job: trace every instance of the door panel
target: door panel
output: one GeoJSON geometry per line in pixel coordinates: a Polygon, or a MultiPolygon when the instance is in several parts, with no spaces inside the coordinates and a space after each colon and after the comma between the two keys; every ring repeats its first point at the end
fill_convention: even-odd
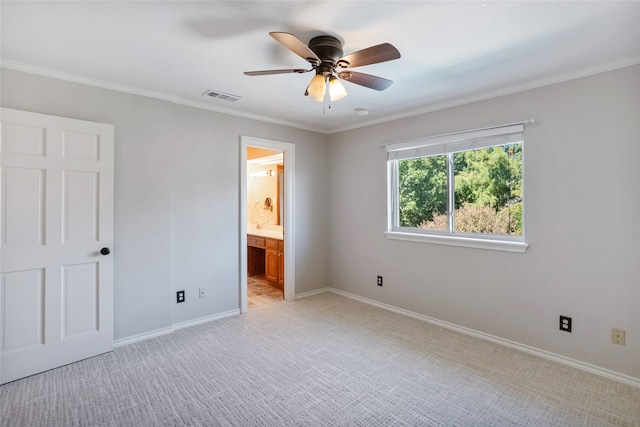
{"type": "Polygon", "coordinates": [[[0,157],[1,178],[0,217],[1,224],[0,253],[1,286],[0,296],[0,384],[112,350],[113,340],[113,255],[102,256],[99,249],[113,246],[113,162],[114,128],[108,125],[6,109],[2,109],[2,139],[0,157]]]}
{"type": "Polygon", "coordinates": [[[83,334],[93,333],[98,331],[98,284],[97,263],[88,263],[79,265],[63,266],[63,308],[62,312],[63,316],[63,339],[65,339],[83,334]]]}
{"type": "Polygon", "coordinates": [[[2,274],[2,286],[3,302],[2,311],[5,322],[4,334],[2,346],[2,352],[13,352],[44,344],[43,328],[44,318],[44,310],[43,273],[41,269],[2,274]]]}
{"type": "Polygon", "coordinates": [[[90,240],[94,242],[98,240],[98,210],[99,206],[98,191],[99,186],[98,181],[98,174],[94,172],[86,172],[64,171],[63,207],[64,211],[63,234],[65,241],[72,240],[90,240]]]}
{"type": "Polygon", "coordinates": [[[40,126],[26,125],[11,123],[3,123],[2,146],[2,153],[9,153],[45,157],[45,128],[40,126]]]}
{"type": "Polygon", "coordinates": [[[68,159],[95,160],[99,160],[100,148],[100,142],[99,135],[75,132],[69,131],[65,131],[64,136],[63,158],[68,159]]]}
{"type": "Polygon", "coordinates": [[[45,198],[45,171],[41,169],[17,168],[3,168],[2,180],[3,186],[2,209],[2,232],[4,245],[44,244],[45,226],[44,210],[45,198]]]}

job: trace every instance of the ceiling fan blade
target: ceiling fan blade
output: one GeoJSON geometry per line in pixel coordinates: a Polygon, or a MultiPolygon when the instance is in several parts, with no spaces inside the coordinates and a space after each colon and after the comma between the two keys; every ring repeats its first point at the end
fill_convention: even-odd
{"type": "Polygon", "coordinates": [[[393,81],[387,79],[372,75],[351,71],[343,71],[338,73],[338,77],[346,81],[363,86],[376,90],[381,91],[386,89],[392,85],[393,81]]]}
{"type": "Polygon", "coordinates": [[[338,66],[343,68],[352,67],[356,67],[389,61],[400,58],[401,56],[398,50],[392,45],[388,43],[384,43],[354,52],[338,60],[338,66]]]}
{"type": "Polygon", "coordinates": [[[293,34],[282,32],[270,32],[269,34],[276,40],[284,46],[299,56],[307,61],[312,63],[316,62],[318,64],[321,62],[317,55],[306,45],[295,36],[293,34]]]}
{"type": "Polygon", "coordinates": [[[305,73],[310,71],[312,70],[298,69],[282,69],[278,70],[268,70],[254,71],[250,71],[244,72],[245,75],[252,76],[257,76],[277,74],[298,73],[305,73]]]}

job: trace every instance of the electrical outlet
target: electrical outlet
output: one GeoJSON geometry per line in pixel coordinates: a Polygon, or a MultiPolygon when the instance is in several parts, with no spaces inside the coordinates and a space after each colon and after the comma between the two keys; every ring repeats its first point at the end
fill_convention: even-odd
{"type": "Polygon", "coordinates": [[[381,276],[377,276],[377,285],[379,286],[383,286],[383,277],[381,276]]]}
{"type": "Polygon", "coordinates": [[[183,290],[179,291],[177,291],[176,297],[177,301],[175,302],[180,303],[185,302],[185,291],[183,290]]]}
{"type": "Polygon", "coordinates": [[[206,294],[205,296],[205,288],[199,288],[199,298],[201,299],[205,298],[206,294]]]}
{"type": "Polygon", "coordinates": [[[572,319],[571,317],[563,316],[561,315],[559,319],[559,329],[562,331],[568,332],[572,332],[572,319]]]}
{"type": "Polygon", "coordinates": [[[625,345],[625,331],[620,329],[612,328],[612,335],[611,337],[612,343],[621,345],[625,345]]]}

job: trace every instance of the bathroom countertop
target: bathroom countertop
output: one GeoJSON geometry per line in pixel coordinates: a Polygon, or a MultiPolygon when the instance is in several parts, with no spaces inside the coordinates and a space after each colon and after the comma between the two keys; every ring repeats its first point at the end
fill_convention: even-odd
{"type": "Polygon", "coordinates": [[[251,229],[247,229],[247,234],[262,237],[270,238],[279,240],[283,240],[283,233],[282,231],[263,229],[257,229],[253,228],[251,229]]]}

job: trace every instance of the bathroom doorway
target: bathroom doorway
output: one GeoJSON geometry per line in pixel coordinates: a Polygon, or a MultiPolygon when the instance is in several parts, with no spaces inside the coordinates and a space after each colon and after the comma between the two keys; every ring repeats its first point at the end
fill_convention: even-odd
{"type": "Polygon", "coordinates": [[[295,297],[294,232],[293,222],[294,190],[294,145],[289,143],[242,136],[241,141],[241,165],[240,190],[241,194],[240,273],[240,309],[243,314],[253,306],[262,305],[281,300],[292,301],[295,297]]]}
{"type": "Polygon", "coordinates": [[[284,209],[284,151],[267,149],[259,147],[247,146],[247,186],[246,190],[247,198],[247,269],[248,309],[282,301],[284,297],[284,250],[286,244],[283,231],[284,209]]]}

